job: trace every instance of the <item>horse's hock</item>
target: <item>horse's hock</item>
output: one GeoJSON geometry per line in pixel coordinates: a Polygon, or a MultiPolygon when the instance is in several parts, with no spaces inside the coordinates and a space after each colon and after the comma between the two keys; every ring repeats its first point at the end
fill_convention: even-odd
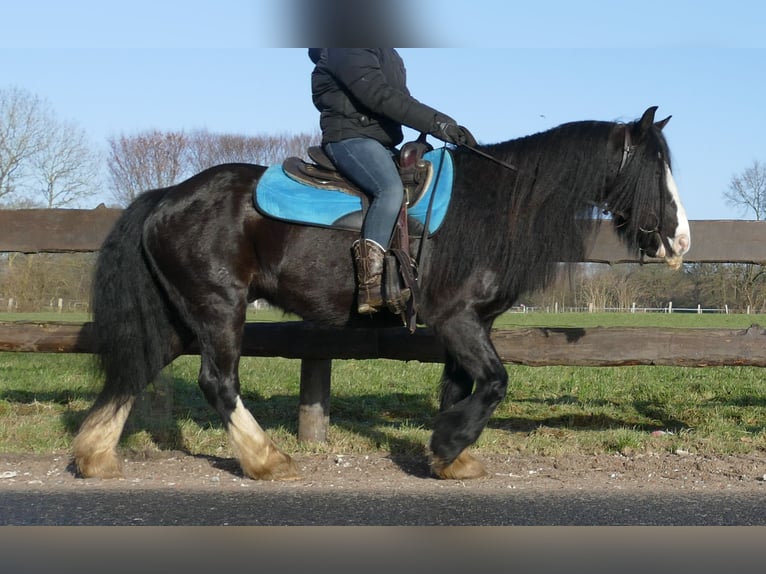
{"type": "MultiPolygon", "coordinates": [[[[754,324],[750,329],[571,328],[530,328],[492,331],[492,339],[502,360],[507,364],[597,366],[656,365],[700,367],[731,366],[766,366],[766,330],[754,324]]],[[[302,360],[298,414],[299,440],[324,442],[329,423],[332,359],[388,359],[443,362],[443,351],[428,328],[419,328],[411,335],[406,328],[372,329],[320,329],[299,322],[246,324],[242,350],[244,356],[282,357],[302,360]]],[[[93,210],[56,209],[0,211],[0,252],[96,252],[122,210],[100,207],[93,210]]],[[[766,222],[756,221],[690,221],[694,245],[684,258],[686,262],[762,263],[766,258],[766,222]]],[[[96,349],[91,324],[19,322],[0,322],[0,352],[91,353],[96,349]]],[[[605,263],[637,262],[637,258],[625,252],[603,221],[585,261],[605,263]]],[[[139,404],[140,414],[156,418],[169,409],[173,399],[158,380],[155,391],[139,404]]],[[[196,354],[196,348],[190,346],[186,354],[196,354]]]]}

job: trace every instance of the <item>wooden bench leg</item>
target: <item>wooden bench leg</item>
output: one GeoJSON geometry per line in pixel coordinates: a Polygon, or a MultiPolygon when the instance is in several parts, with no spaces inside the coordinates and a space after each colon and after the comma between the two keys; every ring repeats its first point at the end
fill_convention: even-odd
{"type": "Polygon", "coordinates": [[[301,374],[299,399],[298,440],[308,442],[326,442],[329,423],[329,412],[332,359],[302,359],[301,364],[301,374]]]}

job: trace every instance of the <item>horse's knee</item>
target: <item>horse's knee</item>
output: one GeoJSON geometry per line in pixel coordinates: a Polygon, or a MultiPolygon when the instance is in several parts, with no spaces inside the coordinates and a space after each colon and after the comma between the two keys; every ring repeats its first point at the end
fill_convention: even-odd
{"type": "Polygon", "coordinates": [[[442,375],[440,387],[440,410],[444,411],[471,395],[474,384],[474,377],[463,368],[457,364],[454,358],[448,356],[445,363],[442,375]]]}
{"type": "Polygon", "coordinates": [[[478,388],[476,392],[482,395],[483,403],[493,410],[505,397],[507,393],[508,379],[507,373],[503,370],[497,377],[491,381],[487,382],[482,386],[478,388]]]}

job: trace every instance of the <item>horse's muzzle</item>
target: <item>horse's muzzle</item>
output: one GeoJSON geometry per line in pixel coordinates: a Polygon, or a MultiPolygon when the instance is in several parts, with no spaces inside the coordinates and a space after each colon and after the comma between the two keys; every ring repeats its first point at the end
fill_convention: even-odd
{"type": "Polygon", "coordinates": [[[667,243],[670,247],[671,253],[669,254],[666,248],[666,243],[661,241],[656,256],[663,259],[666,264],[673,270],[678,270],[681,266],[683,262],[683,256],[689,251],[690,245],[690,238],[688,234],[681,234],[673,238],[669,238],[667,243]]]}

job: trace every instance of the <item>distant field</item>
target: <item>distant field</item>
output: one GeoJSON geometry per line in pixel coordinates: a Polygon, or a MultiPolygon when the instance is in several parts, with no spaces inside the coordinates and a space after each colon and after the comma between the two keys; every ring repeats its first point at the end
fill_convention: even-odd
{"type": "MultiPolygon", "coordinates": [[[[475,447],[480,451],[499,453],[521,453],[690,451],[723,454],[766,450],[766,382],[761,369],[752,367],[688,368],[657,367],[508,367],[510,378],[508,394],[475,447]]],[[[387,360],[334,360],[329,439],[325,445],[307,445],[296,441],[300,360],[246,357],[241,362],[242,394],[258,420],[288,452],[423,452],[437,408],[441,365],[387,360]]],[[[67,452],[73,436],[100,386],[90,355],[0,352],[0,452],[67,452]]],[[[204,401],[196,383],[199,358],[184,356],[167,368],[160,383],[152,385],[134,410],[122,442],[124,448],[139,451],[179,449],[194,453],[227,456],[231,455],[220,421],[204,401]]],[[[753,324],[766,325],[766,315],[623,313],[504,314],[495,328],[542,326],[627,326],[693,328],[746,328],[753,324]]],[[[0,314],[0,321],[88,321],[87,314],[0,314]]],[[[250,320],[267,321],[296,319],[271,310],[251,313],[250,320]]]]}

